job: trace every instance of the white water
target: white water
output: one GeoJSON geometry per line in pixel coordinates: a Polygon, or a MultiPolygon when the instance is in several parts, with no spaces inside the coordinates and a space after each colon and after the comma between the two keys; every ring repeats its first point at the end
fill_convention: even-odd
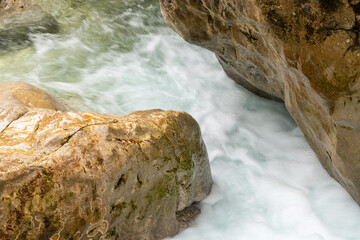
{"type": "Polygon", "coordinates": [[[106,113],[125,114],[138,110],[157,108],[186,111],[193,115],[200,124],[210,157],[214,183],[212,193],[201,205],[202,213],[191,227],[172,239],[182,240],[360,240],[360,208],[339,184],[329,177],[316,158],[299,129],[281,104],[265,100],[245,91],[226,77],[213,55],[207,51],[187,44],[168,28],[163,21],[156,0],[132,0],[76,1],[72,8],[65,2],[54,1],[53,5],[47,0],[37,0],[60,21],[61,32],[55,35],[45,34],[32,34],[33,46],[0,55],[0,82],[26,81],[47,90],[73,109],[90,110],[106,113]]]}

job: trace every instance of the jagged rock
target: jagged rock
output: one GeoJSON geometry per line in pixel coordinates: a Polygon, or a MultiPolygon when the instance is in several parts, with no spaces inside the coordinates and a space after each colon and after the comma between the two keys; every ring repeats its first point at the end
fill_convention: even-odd
{"type": "Polygon", "coordinates": [[[187,41],[210,50],[215,53],[227,74],[236,81],[252,91],[264,96],[279,100],[284,100],[287,108],[300,127],[311,146],[328,172],[344,186],[358,203],[360,203],[360,80],[360,2],[356,0],[316,0],[310,1],[288,0],[213,0],[209,1],[201,0],[160,0],[161,9],[167,23],[181,36],[187,41]]]}
{"type": "Polygon", "coordinates": [[[30,85],[21,83],[0,83],[0,239],[158,239],[175,234],[196,216],[193,203],[199,202],[209,194],[212,181],[206,149],[201,137],[199,126],[191,116],[182,112],[154,110],[133,113],[123,117],[107,114],[99,114],[91,112],[68,112],[48,94],[30,85]]]}

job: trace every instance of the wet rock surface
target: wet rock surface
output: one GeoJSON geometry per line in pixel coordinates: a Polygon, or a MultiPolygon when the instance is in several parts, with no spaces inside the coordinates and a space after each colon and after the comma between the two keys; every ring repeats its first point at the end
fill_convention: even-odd
{"type": "Polygon", "coordinates": [[[59,32],[59,27],[55,18],[48,14],[38,5],[34,5],[28,0],[2,0],[0,3],[0,52],[7,52],[13,50],[17,50],[32,45],[31,34],[47,33],[54,34],[59,32]]]}
{"type": "Polygon", "coordinates": [[[160,0],[161,10],[168,25],[188,42],[209,49],[215,53],[227,74],[236,81],[251,91],[269,98],[284,101],[288,110],[298,124],[313,149],[328,172],[344,186],[359,204],[360,202],[360,124],[360,80],[359,75],[360,67],[360,2],[355,0],[336,0],[332,1],[318,0],[310,1],[286,0],[247,0],[241,1],[229,0],[199,1],[160,0]]]}
{"type": "Polygon", "coordinates": [[[203,142],[198,124],[190,115],[182,112],[152,110],[133,113],[123,117],[107,114],[99,114],[91,112],[70,112],[45,92],[28,84],[18,83],[0,83],[0,223],[0,239],[159,239],[176,234],[182,227],[187,227],[198,213],[193,204],[200,201],[209,194],[212,182],[207,153],[203,142]]]}

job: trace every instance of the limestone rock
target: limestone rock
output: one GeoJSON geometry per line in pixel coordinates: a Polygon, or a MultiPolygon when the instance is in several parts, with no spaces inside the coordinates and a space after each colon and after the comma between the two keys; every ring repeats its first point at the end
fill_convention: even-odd
{"type": "Polygon", "coordinates": [[[133,113],[123,117],[107,114],[99,114],[91,112],[68,112],[48,94],[28,84],[15,83],[11,84],[0,84],[0,180],[0,239],[159,239],[176,234],[182,227],[186,227],[198,212],[194,209],[194,204],[200,201],[209,194],[212,182],[207,153],[203,142],[198,124],[190,115],[181,112],[154,110],[133,113]]]}
{"type": "Polygon", "coordinates": [[[181,36],[187,41],[210,50],[215,53],[224,69],[231,78],[260,95],[284,101],[288,110],[298,124],[313,149],[328,172],[345,187],[358,203],[360,203],[360,80],[360,2],[356,0],[316,0],[310,1],[288,0],[212,0],[208,1],[202,0],[160,0],[161,9],[167,23],[181,36]]]}

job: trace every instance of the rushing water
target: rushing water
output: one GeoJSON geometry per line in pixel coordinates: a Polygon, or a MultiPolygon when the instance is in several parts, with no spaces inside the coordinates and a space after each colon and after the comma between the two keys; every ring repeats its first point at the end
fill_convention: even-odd
{"type": "Polygon", "coordinates": [[[23,81],[31,83],[48,91],[74,110],[91,110],[104,113],[126,114],[136,110],[155,108],[170,110],[186,111],[193,115],[200,124],[210,157],[214,183],[212,193],[201,205],[202,213],[191,227],[173,238],[177,240],[317,240],[360,240],[360,210],[358,206],[338,183],[329,177],[312,152],[299,129],[281,104],[265,100],[247,92],[226,77],[213,54],[207,51],[187,44],[168,28],[162,20],[157,0],[140,0],[64,1],[34,0],[55,17],[59,24],[59,32],[55,34],[30,34],[26,44],[0,49],[0,81],[6,82],[23,81]]]}

